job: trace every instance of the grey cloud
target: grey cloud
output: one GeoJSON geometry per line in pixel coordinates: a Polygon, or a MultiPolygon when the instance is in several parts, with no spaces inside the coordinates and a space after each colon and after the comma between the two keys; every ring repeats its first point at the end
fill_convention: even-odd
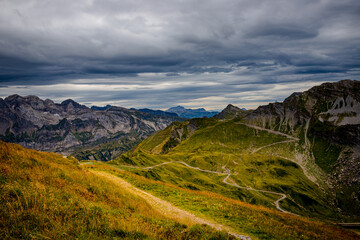
{"type": "MultiPolygon", "coordinates": [[[[320,82],[325,80],[332,81],[347,78],[359,79],[360,51],[360,31],[358,25],[360,21],[360,2],[356,0],[328,1],[299,0],[295,1],[280,0],[270,1],[251,0],[197,1],[190,0],[180,1],[162,1],[158,0],[144,1],[72,0],[54,1],[24,1],[2,0],[0,4],[0,84],[7,85],[43,86],[61,83],[90,85],[107,84],[111,89],[113,85],[130,84],[149,85],[182,82],[191,80],[196,83],[214,82],[219,84],[215,87],[200,83],[198,87],[171,88],[167,87],[162,90],[146,89],[139,89],[126,93],[121,90],[122,96],[109,94],[104,100],[97,94],[82,93],[102,101],[123,100],[137,98],[144,102],[148,97],[150,102],[161,104],[156,99],[159,94],[169,99],[168,104],[209,96],[218,97],[233,93],[239,89],[228,87],[232,84],[257,84],[251,91],[261,90],[261,84],[270,85],[276,83],[294,83],[306,81],[320,82]],[[149,77],[145,74],[156,74],[149,77]]],[[[60,97],[67,92],[51,93],[60,97]]],[[[84,97],[83,101],[92,102],[92,100],[84,97]]]]}
{"type": "Polygon", "coordinates": [[[312,38],[316,37],[318,34],[317,30],[311,29],[302,29],[301,26],[295,26],[289,25],[282,26],[276,25],[266,25],[259,27],[251,32],[249,33],[249,37],[261,37],[280,38],[292,40],[299,40],[308,38],[312,38]]]}

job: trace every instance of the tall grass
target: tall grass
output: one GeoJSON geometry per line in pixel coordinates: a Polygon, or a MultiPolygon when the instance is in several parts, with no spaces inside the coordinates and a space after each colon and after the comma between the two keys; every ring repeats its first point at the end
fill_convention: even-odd
{"type": "Polygon", "coordinates": [[[317,239],[321,240],[326,239],[332,240],[355,239],[360,239],[360,237],[354,233],[340,228],[333,224],[321,222],[317,220],[287,214],[261,206],[252,205],[241,201],[228,198],[222,195],[211,192],[195,190],[179,187],[171,184],[153,180],[125,171],[117,170],[116,168],[102,164],[96,164],[91,167],[100,171],[106,171],[123,178],[140,188],[172,203],[177,206],[192,212],[197,215],[210,218],[220,223],[227,225],[231,227],[239,232],[246,233],[254,239],[304,239],[308,240],[317,239]]]}
{"type": "Polygon", "coordinates": [[[233,238],[224,233],[218,232],[206,226],[187,226],[176,222],[162,215],[144,200],[129,193],[106,178],[101,177],[81,168],[76,160],[72,158],[64,158],[60,155],[49,153],[43,153],[22,148],[18,145],[0,142],[0,239],[134,239],[209,239],[213,238],[224,239],[233,238]]]}

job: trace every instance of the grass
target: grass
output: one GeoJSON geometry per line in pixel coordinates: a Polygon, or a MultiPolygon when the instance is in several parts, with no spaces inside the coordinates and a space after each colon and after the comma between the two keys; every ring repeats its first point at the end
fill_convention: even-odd
{"type": "Polygon", "coordinates": [[[137,187],[151,193],[156,196],[172,203],[199,216],[213,219],[219,223],[229,226],[241,233],[245,233],[253,239],[360,239],[357,235],[349,231],[340,228],[332,224],[286,214],[262,206],[258,206],[250,204],[208,191],[192,190],[188,188],[179,187],[172,184],[159,181],[151,180],[145,177],[141,176],[106,165],[97,163],[97,164],[85,166],[86,168],[90,168],[99,171],[105,171],[125,179],[137,187]]]}
{"type": "Polygon", "coordinates": [[[46,239],[170,239],[231,239],[226,233],[216,231],[207,226],[199,225],[188,226],[172,220],[161,214],[143,199],[135,196],[107,179],[80,167],[77,161],[73,158],[64,158],[60,155],[49,153],[43,153],[32,150],[25,149],[18,145],[0,142],[0,239],[31,239],[35,238],[46,239]]]}
{"type": "MultiPolygon", "coordinates": [[[[297,153],[296,143],[280,143],[288,139],[284,136],[278,135],[264,131],[254,129],[238,123],[236,120],[214,122],[213,120],[208,124],[204,124],[191,135],[165,154],[152,150],[164,145],[166,141],[174,135],[174,128],[179,134],[179,127],[186,127],[191,123],[187,121],[168,128],[155,134],[141,143],[135,150],[109,163],[120,166],[127,165],[150,166],[169,161],[183,161],[192,166],[214,171],[223,172],[224,165],[233,173],[231,177],[238,185],[250,187],[255,189],[268,190],[286,194],[289,197],[281,202],[281,206],[289,211],[306,216],[334,219],[338,217],[336,212],[329,203],[327,192],[320,188],[305,176],[301,167],[285,158],[294,158],[297,153]],[[256,149],[274,143],[279,143],[262,149],[258,152],[252,153],[256,149]]],[[[127,168],[131,172],[151,179],[173,184],[182,187],[197,190],[210,191],[231,198],[258,205],[275,208],[273,202],[279,197],[276,195],[256,192],[229,186],[222,183],[223,177],[213,174],[201,172],[176,164],[170,164],[151,169],[127,168]]]]}
{"type": "MultiPolygon", "coordinates": [[[[212,219],[254,239],[358,239],[357,235],[332,225],[310,220],[306,218],[292,216],[261,206],[252,205],[217,193],[206,191],[208,182],[212,181],[220,190],[222,186],[217,182],[223,177],[206,173],[200,174],[193,170],[170,164],[172,172],[177,171],[186,172],[187,178],[178,183],[182,183],[187,179],[190,184],[194,184],[193,177],[197,177],[199,186],[205,190],[197,190],[186,188],[136,175],[139,169],[132,173],[104,163],[94,162],[87,164],[79,165],[75,158],[65,158],[60,155],[25,149],[18,145],[0,142],[0,199],[0,239],[31,239],[35,238],[48,239],[184,239],[235,239],[226,233],[217,231],[205,225],[196,225],[180,223],[162,214],[143,199],[133,194],[109,179],[93,172],[98,171],[106,172],[126,180],[135,186],[171,203],[200,217],[212,219]]],[[[223,188],[224,192],[236,195],[237,189],[230,189],[223,188]]],[[[290,164],[279,160],[279,165],[290,164]]],[[[174,179],[170,174],[168,179],[174,179]]]]}

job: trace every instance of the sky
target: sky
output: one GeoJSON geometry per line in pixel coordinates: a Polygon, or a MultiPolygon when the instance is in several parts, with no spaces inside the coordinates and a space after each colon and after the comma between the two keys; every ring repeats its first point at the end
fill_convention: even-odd
{"type": "Polygon", "coordinates": [[[282,101],[292,93],[306,90],[315,85],[346,79],[360,80],[360,0],[198,0],[165,1],[148,0],[0,0],[0,98],[14,94],[25,95],[36,95],[44,99],[49,98],[57,102],[70,98],[82,104],[102,106],[108,104],[126,107],[162,109],[180,105],[190,108],[204,107],[209,110],[221,110],[229,103],[249,109],[275,101],[282,101]]]}

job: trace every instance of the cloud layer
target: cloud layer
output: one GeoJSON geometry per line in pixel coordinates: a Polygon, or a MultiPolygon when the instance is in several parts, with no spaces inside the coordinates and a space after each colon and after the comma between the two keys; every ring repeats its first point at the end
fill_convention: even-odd
{"type": "Polygon", "coordinates": [[[220,109],[229,102],[247,107],[253,107],[270,101],[281,100],[293,91],[304,90],[320,82],[341,80],[346,78],[360,79],[360,2],[356,0],[333,1],[329,0],[268,1],[250,0],[214,0],[150,1],[70,0],[56,1],[52,0],[34,1],[2,0],[0,6],[0,96],[6,96],[12,93],[33,94],[60,100],[70,97],[87,104],[117,104],[127,107],[142,107],[165,108],[179,104],[194,107],[203,106],[214,109],[220,109]]]}

